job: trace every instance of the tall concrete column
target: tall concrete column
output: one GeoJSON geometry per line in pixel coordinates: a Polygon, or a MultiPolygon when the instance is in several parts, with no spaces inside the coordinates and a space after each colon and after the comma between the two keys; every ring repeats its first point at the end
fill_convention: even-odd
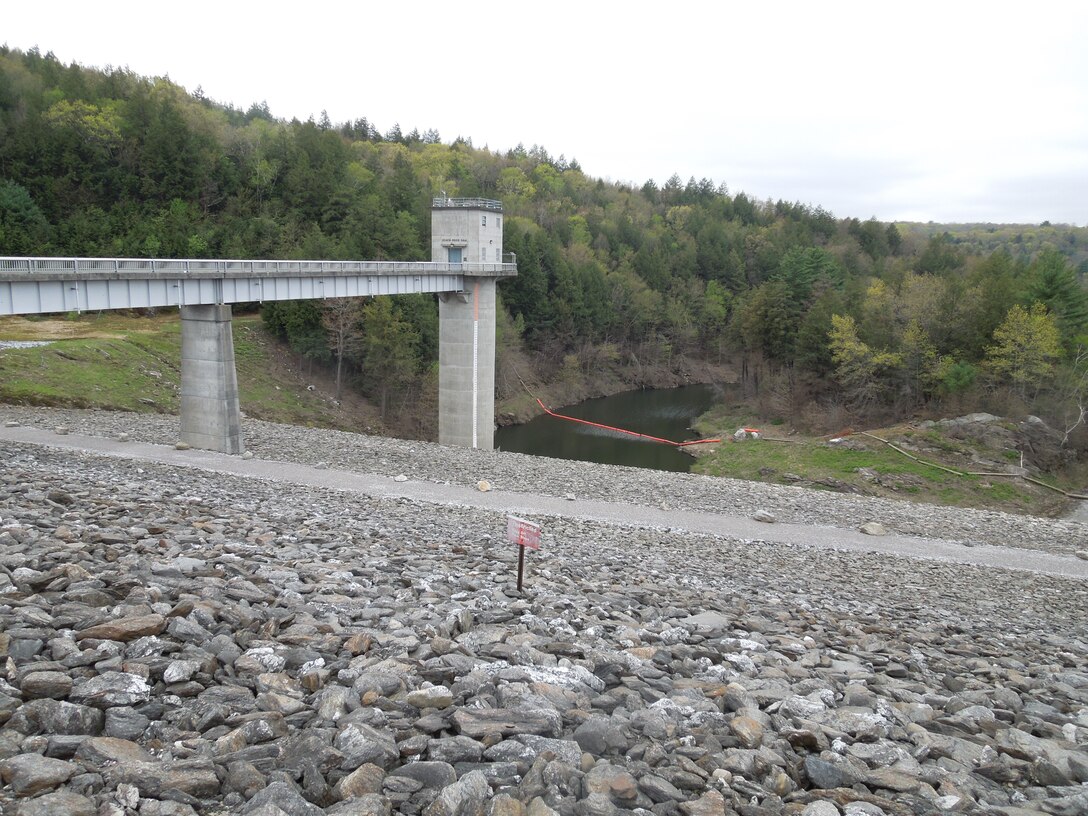
{"type": "Polygon", "coordinates": [[[494,278],[471,277],[466,275],[464,279],[465,292],[440,295],[439,404],[439,440],[441,444],[491,450],[494,446],[494,427],[496,283],[494,278]]]}
{"type": "Polygon", "coordinates": [[[181,307],[182,332],[181,391],[181,440],[195,448],[237,454],[244,452],[240,423],[240,410],[232,333],[230,305],[193,305],[181,307]]]}

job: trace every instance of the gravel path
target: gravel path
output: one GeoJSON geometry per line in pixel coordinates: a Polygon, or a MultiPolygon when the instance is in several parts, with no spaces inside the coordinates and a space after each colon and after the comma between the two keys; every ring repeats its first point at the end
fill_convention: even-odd
{"type": "Polygon", "coordinates": [[[759,520],[727,512],[713,513],[640,505],[621,501],[579,500],[569,492],[563,499],[553,496],[497,490],[488,486],[488,490],[442,482],[419,482],[402,475],[391,477],[274,460],[269,461],[141,443],[21,427],[0,427],[0,439],[83,452],[99,453],[129,460],[158,463],[267,480],[298,486],[322,487],[374,497],[407,499],[441,505],[453,505],[541,519],[559,518],[588,520],[614,525],[721,536],[804,547],[882,553],[987,566],[1031,570],[1072,577],[1088,578],[1088,560],[1059,552],[1045,552],[1036,547],[981,545],[973,541],[958,541],[883,533],[878,536],[826,524],[775,523],[763,510],[759,520]]]}
{"type": "Polygon", "coordinates": [[[17,816],[192,816],[196,814],[421,816],[904,816],[952,813],[1077,815],[1088,813],[1088,580],[1031,567],[1014,569],[872,551],[880,540],[952,547],[965,558],[984,550],[1078,566],[1071,553],[1085,547],[1084,525],[988,513],[956,511],[679,475],[552,461],[246,422],[253,460],[172,449],[176,418],[2,408],[0,432],[0,812],[17,816]],[[527,591],[515,588],[516,552],[505,540],[506,511],[523,506],[545,525],[542,549],[529,554],[527,591]],[[897,532],[856,551],[787,538],[827,535],[846,541],[872,518],[897,532]],[[724,509],[726,528],[698,532],[689,521],[724,509]],[[746,519],[761,508],[779,517],[774,525],[746,519]]]}
{"type": "MultiPolygon", "coordinates": [[[[626,503],[640,506],[750,517],[763,510],[780,522],[855,529],[874,519],[892,532],[904,535],[1068,554],[1088,548],[1088,529],[1083,522],[1055,520],[990,511],[935,506],[728,479],[568,461],[501,452],[488,453],[425,443],[243,420],[243,432],[247,447],[258,458],[389,476],[405,475],[414,480],[474,487],[481,479],[504,491],[626,503]]],[[[113,438],[125,432],[133,441],[173,445],[179,429],[176,416],[0,406],[0,422],[11,421],[44,429],[66,426],[74,433],[113,438]]]]}

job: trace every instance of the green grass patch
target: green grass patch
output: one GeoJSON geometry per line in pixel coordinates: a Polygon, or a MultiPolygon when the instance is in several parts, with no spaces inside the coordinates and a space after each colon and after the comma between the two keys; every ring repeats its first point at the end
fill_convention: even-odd
{"type": "Polygon", "coordinates": [[[1005,502],[1021,502],[1023,498],[1022,491],[1019,490],[1014,482],[1010,480],[1011,481],[991,482],[988,489],[990,494],[995,500],[1005,502]]]}
{"type": "Polygon", "coordinates": [[[904,474],[914,475],[936,483],[942,483],[956,477],[941,470],[912,460],[886,447],[859,450],[813,441],[783,443],[764,440],[750,440],[742,442],[721,445],[715,454],[699,461],[699,470],[717,475],[756,474],[769,468],[779,472],[790,472],[809,478],[842,478],[856,476],[861,469],[870,469],[889,476],[904,474]]]}
{"type": "MultiPolygon", "coordinates": [[[[91,408],[176,414],[180,411],[181,325],[177,312],[145,317],[113,312],[72,318],[0,319],[0,340],[49,341],[49,345],[20,349],[0,349],[0,402],[63,407],[91,408]]],[[[278,345],[267,336],[258,315],[235,315],[232,324],[241,407],[247,415],[271,421],[324,427],[351,428],[359,424],[322,395],[309,391],[301,378],[286,369],[278,345]]]]}
{"type": "MultiPolygon", "coordinates": [[[[1064,499],[1060,494],[1017,478],[959,475],[941,469],[937,465],[957,471],[989,469],[970,464],[979,458],[1005,460],[1012,465],[1019,464],[1019,451],[988,449],[977,440],[946,437],[940,429],[897,426],[873,432],[880,437],[909,445],[911,454],[922,461],[915,460],[873,438],[857,434],[850,436],[845,444],[831,444],[822,439],[790,434],[786,443],[764,439],[721,444],[714,450],[700,449],[694,471],[705,474],[782,484],[796,484],[934,504],[995,509],[1048,516],[1062,511],[1064,499]]],[[[706,438],[726,436],[740,427],[762,427],[769,437],[784,436],[771,418],[753,416],[748,405],[720,403],[698,419],[694,427],[706,438]]],[[[1065,472],[1037,477],[1048,485],[1075,492],[1084,485],[1083,475],[1065,472]]]]}
{"type": "Polygon", "coordinates": [[[701,436],[706,438],[717,437],[725,433],[730,433],[739,428],[753,426],[754,420],[751,414],[746,412],[745,406],[739,405],[728,405],[723,404],[713,406],[709,411],[698,418],[693,425],[693,429],[701,436]]]}
{"type": "Polygon", "coordinates": [[[887,446],[866,440],[864,448],[848,448],[816,440],[782,443],[763,439],[721,444],[714,452],[701,454],[693,470],[709,475],[785,484],[799,483],[819,489],[844,490],[849,489],[869,495],[893,497],[952,506],[997,508],[1020,512],[1047,513],[1053,509],[1058,494],[1050,494],[1016,479],[1005,480],[967,475],[959,476],[923,462],[915,461],[887,446]]]}
{"type": "Polygon", "coordinates": [[[344,427],[344,421],[328,403],[307,390],[296,377],[286,377],[281,364],[270,359],[276,352],[275,342],[268,337],[259,316],[248,315],[234,318],[232,328],[235,350],[235,359],[242,410],[251,417],[292,424],[322,427],[344,427]]]}
{"type": "Polygon", "coordinates": [[[0,400],[11,402],[74,407],[99,407],[131,411],[175,413],[178,409],[180,351],[171,348],[180,344],[175,337],[172,344],[166,335],[135,335],[121,339],[99,339],[58,340],[47,346],[24,349],[5,349],[0,352],[0,400]]]}

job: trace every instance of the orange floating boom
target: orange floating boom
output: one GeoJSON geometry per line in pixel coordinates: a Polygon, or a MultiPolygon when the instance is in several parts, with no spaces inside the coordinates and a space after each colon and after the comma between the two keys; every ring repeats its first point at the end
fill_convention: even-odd
{"type": "Polygon", "coordinates": [[[721,442],[721,438],[692,440],[683,442],[678,442],[645,434],[561,414],[554,412],[545,406],[541,400],[536,400],[544,412],[550,416],[563,420],[586,425],[627,435],[651,441],[676,447],[682,447],[699,444],[721,442]]]}

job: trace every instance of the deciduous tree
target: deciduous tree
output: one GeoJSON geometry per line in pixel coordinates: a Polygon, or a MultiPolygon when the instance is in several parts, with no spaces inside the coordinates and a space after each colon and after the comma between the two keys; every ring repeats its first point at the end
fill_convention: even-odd
{"type": "Polygon", "coordinates": [[[321,309],[321,322],[328,334],[329,344],[336,360],[336,383],[335,400],[340,401],[342,393],[342,378],[344,359],[355,350],[361,339],[361,329],[360,322],[363,315],[363,301],[358,298],[336,298],[324,302],[321,309]]]}
{"type": "Polygon", "coordinates": [[[989,369],[999,380],[1012,384],[1023,397],[1027,397],[1029,390],[1035,392],[1053,372],[1055,363],[1061,355],[1061,335],[1055,320],[1042,303],[1037,302],[1027,309],[1018,305],[1012,307],[1004,321],[994,332],[994,345],[988,348],[986,362],[989,369]]]}
{"type": "Polygon", "coordinates": [[[894,383],[895,375],[902,365],[902,359],[898,354],[875,350],[859,338],[856,323],[851,316],[833,315],[829,340],[833,360],[836,366],[835,379],[840,383],[849,402],[857,408],[867,408],[885,400],[894,383]]]}

